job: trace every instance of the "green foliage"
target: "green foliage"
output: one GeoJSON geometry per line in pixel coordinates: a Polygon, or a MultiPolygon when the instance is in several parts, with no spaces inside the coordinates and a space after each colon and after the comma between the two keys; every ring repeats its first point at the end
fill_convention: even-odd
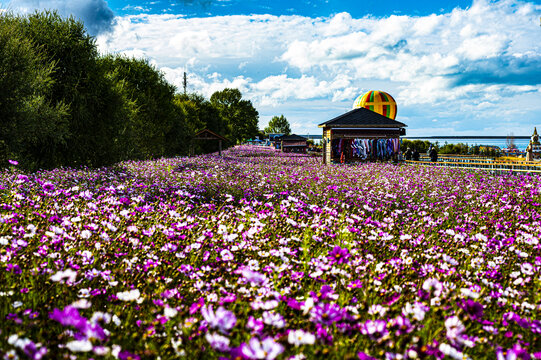
{"type": "Polygon", "coordinates": [[[175,87],[166,81],[164,75],[146,60],[116,56],[100,56],[93,37],[88,34],[83,23],[72,18],[62,18],[55,12],[46,12],[17,16],[8,13],[0,14],[0,168],[8,165],[7,159],[18,160],[22,167],[30,170],[79,165],[98,167],[130,159],[145,159],[187,155],[192,144],[197,153],[217,151],[218,143],[195,143],[191,140],[196,132],[206,128],[227,138],[233,145],[258,134],[258,113],[249,100],[243,100],[238,89],[226,89],[213,95],[210,101],[197,94],[175,95],[175,87]]]}
{"type": "Polygon", "coordinates": [[[451,144],[445,143],[443,146],[439,147],[438,152],[442,154],[451,154],[464,155],[468,154],[469,150],[469,146],[466,144],[461,143],[457,144],[451,144]]]}
{"type": "MultiPolygon", "coordinates": [[[[226,135],[226,125],[222,119],[217,109],[206,99],[202,95],[196,94],[185,95],[175,95],[174,103],[180,110],[185,119],[188,137],[190,140],[200,130],[207,129],[221,135],[226,135]]],[[[197,141],[191,141],[194,153],[198,154],[214,152],[218,151],[218,143],[214,141],[207,142],[197,141]]]]}
{"type": "Polygon", "coordinates": [[[287,119],[282,115],[278,116],[275,116],[270,120],[268,125],[265,129],[264,132],[268,134],[275,133],[288,135],[292,133],[291,132],[290,125],[287,119]]]}
{"type": "Polygon", "coordinates": [[[476,145],[469,148],[469,153],[471,154],[485,156],[492,157],[496,157],[501,155],[501,151],[500,150],[490,146],[489,146],[476,145]]]}
{"type": "Polygon", "coordinates": [[[10,14],[0,15],[0,160],[0,166],[4,166],[9,158],[18,160],[24,166],[34,168],[52,166],[56,165],[59,155],[56,149],[66,143],[67,131],[67,108],[63,101],[56,101],[50,98],[53,84],[52,75],[54,67],[52,63],[45,63],[42,49],[25,37],[19,24],[21,19],[10,14]]]}
{"type": "Polygon", "coordinates": [[[231,89],[227,88],[222,91],[215,92],[210,99],[211,104],[217,109],[225,125],[226,137],[234,143],[240,143],[247,139],[252,138],[258,135],[258,125],[259,115],[257,111],[249,100],[242,100],[242,93],[237,89],[231,89]]]}
{"type": "Polygon", "coordinates": [[[175,88],[166,81],[162,73],[143,59],[128,58],[120,56],[106,56],[99,61],[115,83],[122,84],[121,88],[125,97],[132,105],[131,110],[124,126],[125,141],[129,146],[130,151],[128,153],[130,158],[146,158],[159,157],[167,155],[175,155],[176,150],[183,148],[175,141],[178,137],[182,138],[182,131],[184,127],[182,112],[173,104],[175,88]]]}
{"type": "Polygon", "coordinates": [[[425,140],[426,141],[418,140],[413,140],[403,139],[402,142],[401,148],[405,150],[409,147],[412,151],[416,149],[419,153],[426,153],[428,150],[431,144],[429,141],[425,140]]]}

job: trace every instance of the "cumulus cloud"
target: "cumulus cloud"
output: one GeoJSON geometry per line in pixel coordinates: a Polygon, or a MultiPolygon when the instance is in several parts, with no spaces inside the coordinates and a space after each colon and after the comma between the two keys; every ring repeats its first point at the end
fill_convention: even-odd
{"type": "Polygon", "coordinates": [[[435,126],[446,121],[431,122],[436,115],[459,121],[457,129],[468,130],[472,122],[460,122],[466,112],[477,119],[477,128],[482,128],[496,117],[508,119],[517,114],[514,104],[520,103],[523,117],[533,122],[534,114],[541,109],[541,104],[530,100],[541,93],[541,41],[537,41],[541,6],[517,0],[475,0],[468,9],[457,8],[446,14],[423,16],[401,16],[352,18],[349,13],[340,13],[328,18],[262,15],[189,18],[179,15],[135,15],[118,18],[112,32],[97,37],[101,51],[145,56],[155,62],[173,83],[180,85],[184,70],[188,71],[190,90],[208,95],[225,87],[237,87],[260,107],[277,112],[285,108],[295,113],[304,111],[314,124],[329,114],[306,106],[307,101],[320,104],[326,103],[329,109],[347,109],[358,94],[372,88],[390,91],[399,103],[399,115],[415,124],[435,126]]]}
{"type": "Polygon", "coordinates": [[[57,10],[61,16],[72,16],[83,21],[90,34],[96,35],[108,31],[112,28],[114,19],[114,14],[105,0],[17,0],[13,0],[8,3],[7,8],[13,11],[23,13],[31,13],[37,10],[57,10]]]}

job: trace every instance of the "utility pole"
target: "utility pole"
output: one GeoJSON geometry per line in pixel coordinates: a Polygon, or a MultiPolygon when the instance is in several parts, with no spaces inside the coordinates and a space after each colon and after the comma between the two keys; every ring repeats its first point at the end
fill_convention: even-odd
{"type": "Polygon", "coordinates": [[[187,76],[186,72],[184,72],[183,79],[183,83],[184,95],[188,94],[187,93],[187,76]]]}

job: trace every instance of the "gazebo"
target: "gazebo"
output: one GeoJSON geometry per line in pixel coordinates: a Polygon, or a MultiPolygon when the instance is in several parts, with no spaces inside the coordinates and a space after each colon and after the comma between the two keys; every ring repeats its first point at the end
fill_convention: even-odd
{"type": "MultiPolygon", "coordinates": [[[[196,133],[193,139],[196,140],[212,141],[216,141],[216,139],[219,143],[219,156],[222,156],[222,143],[227,141],[227,139],[215,133],[208,129],[204,129],[196,133]]],[[[193,144],[190,152],[192,156],[193,154],[193,144]]]]}
{"type": "Polygon", "coordinates": [[[374,160],[384,160],[397,159],[400,152],[400,136],[406,134],[405,129],[406,125],[395,120],[397,113],[397,104],[393,97],[385,92],[371,90],[357,97],[354,102],[352,110],[319,125],[323,130],[323,163],[327,164],[339,162],[343,163],[348,162],[374,160]]]}
{"type": "Polygon", "coordinates": [[[399,137],[406,134],[405,128],[407,125],[379,114],[373,111],[360,107],[352,110],[319,125],[323,130],[323,160],[324,164],[329,164],[335,162],[347,162],[367,160],[387,160],[391,158],[400,151],[400,146],[399,137]]]}

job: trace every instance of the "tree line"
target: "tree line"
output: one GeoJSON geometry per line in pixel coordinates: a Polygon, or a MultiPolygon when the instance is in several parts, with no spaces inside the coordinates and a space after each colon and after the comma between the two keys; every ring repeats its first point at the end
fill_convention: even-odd
{"type": "Polygon", "coordinates": [[[167,82],[163,74],[146,60],[118,55],[100,55],[94,38],[88,34],[82,22],[47,11],[24,16],[7,13],[0,14],[0,167],[6,166],[9,159],[17,160],[24,168],[31,170],[53,168],[61,166],[104,166],[121,161],[187,155],[191,146],[198,153],[214,151],[218,144],[193,142],[194,133],[206,128],[227,138],[230,146],[259,135],[258,124],[259,114],[250,101],[243,99],[239,89],[227,89],[214,93],[209,100],[198,94],[179,94],[173,85],[167,82]]]}
{"type": "Polygon", "coordinates": [[[432,143],[428,140],[424,140],[415,139],[417,140],[403,139],[401,147],[403,151],[409,148],[412,150],[416,150],[421,153],[426,153],[430,147],[435,147],[438,153],[443,154],[465,155],[500,156],[500,151],[490,146],[476,145],[472,146],[462,143],[454,144],[450,144],[446,142],[441,146],[438,142],[432,143]]]}

